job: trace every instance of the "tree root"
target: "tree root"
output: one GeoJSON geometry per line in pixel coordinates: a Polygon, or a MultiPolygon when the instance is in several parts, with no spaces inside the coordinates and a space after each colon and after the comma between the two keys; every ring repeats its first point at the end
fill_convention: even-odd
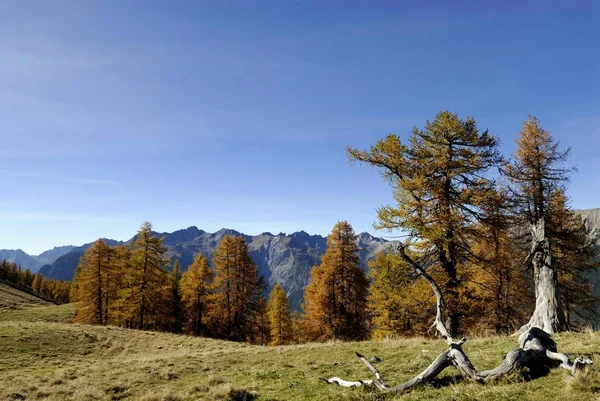
{"type": "MultiPolygon", "coordinates": [[[[578,356],[571,365],[568,357],[562,353],[558,353],[556,344],[551,334],[533,324],[533,319],[519,331],[519,348],[509,352],[499,366],[493,369],[477,372],[462,348],[467,338],[456,341],[446,327],[443,319],[445,304],[441,289],[432,276],[428,274],[427,268],[430,264],[429,256],[427,252],[417,261],[406,252],[407,245],[399,244],[398,249],[400,257],[411,266],[416,273],[429,283],[436,297],[436,306],[437,312],[433,325],[442,338],[446,340],[449,348],[443,352],[422,372],[411,380],[396,386],[390,386],[382,377],[378,369],[361,354],[356,353],[357,357],[361,360],[374,375],[376,379],[353,381],[347,381],[337,377],[319,379],[331,384],[336,384],[343,387],[354,388],[365,386],[374,386],[384,392],[391,392],[400,393],[409,391],[422,384],[431,382],[447,367],[454,366],[462,376],[472,381],[481,382],[496,380],[512,372],[527,368],[534,371],[547,366],[559,366],[570,371],[573,375],[580,369],[592,364],[592,360],[578,356]]],[[[551,324],[547,330],[553,331],[551,324]]]]}
{"type": "Polygon", "coordinates": [[[356,353],[357,357],[361,360],[374,375],[376,379],[352,381],[348,381],[335,377],[329,379],[321,378],[325,382],[348,388],[355,388],[363,386],[374,386],[381,391],[398,393],[407,392],[420,385],[431,382],[447,367],[454,366],[462,376],[472,381],[483,382],[496,380],[512,372],[527,368],[533,369],[549,365],[556,365],[560,361],[560,367],[569,370],[573,376],[579,370],[593,363],[591,359],[585,359],[581,357],[577,357],[572,364],[567,356],[557,352],[556,345],[551,335],[540,329],[535,327],[530,329],[519,337],[520,347],[509,352],[499,366],[490,370],[477,372],[462,349],[462,345],[466,340],[450,344],[450,348],[444,351],[422,372],[411,380],[396,386],[389,385],[383,378],[378,369],[361,354],[356,353]]]}

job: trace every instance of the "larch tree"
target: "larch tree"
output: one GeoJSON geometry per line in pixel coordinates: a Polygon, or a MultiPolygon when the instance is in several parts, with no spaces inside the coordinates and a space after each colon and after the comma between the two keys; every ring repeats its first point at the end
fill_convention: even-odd
{"type": "Polygon", "coordinates": [[[511,211],[513,204],[511,194],[504,188],[500,188],[482,208],[485,224],[477,224],[476,229],[478,234],[472,241],[472,249],[475,256],[471,261],[472,278],[471,283],[475,291],[474,309],[469,317],[472,323],[471,328],[478,333],[491,332],[491,334],[506,335],[514,332],[530,314],[533,309],[529,306],[532,299],[529,281],[522,267],[521,261],[526,256],[526,251],[519,243],[519,234],[521,230],[515,227],[515,223],[511,211]]]}
{"type": "Polygon", "coordinates": [[[269,328],[271,340],[269,345],[279,345],[288,344],[293,341],[293,330],[291,317],[288,298],[286,292],[279,284],[275,284],[272,289],[269,298],[267,312],[269,323],[269,328]]]}
{"type": "Polygon", "coordinates": [[[123,287],[119,292],[120,306],[123,322],[127,327],[141,329],[168,329],[171,325],[171,318],[169,312],[170,287],[168,269],[169,261],[165,254],[167,250],[163,243],[163,238],[156,237],[152,232],[152,224],[146,221],[141,225],[134,242],[128,268],[123,277],[123,287]]]}
{"type": "Polygon", "coordinates": [[[181,277],[181,267],[180,263],[177,258],[174,262],[172,270],[170,274],[171,286],[171,313],[173,321],[173,326],[172,331],[175,333],[180,333],[182,329],[182,325],[183,315],[182,306],[180,285],[181,277]]]}
{"type": "Polygon", "coordinates": [[[253,260],[249,253],[247,244],[244,238],[231,236],[226,236],[220,241],[213,254],[213,265],[215,277],[212,288],[214,293],[212,297],[215,306],[212,317],[216,325],[216,333],[219,337],[234,341],[245,341],[251,339],[253,331],[253,322],[257,313],[263,312],[265,284],[253,260]]]}
{"type": "Polygon", "coordinates": [[[106,280],[107,272],[110,268],[111,258],[113,251],[103,240],[99,239],[89,247],[81,258],[77,270],[76,280],[78,304],[75,319],[76,322],[89,324],[107,324],[107,315],[106,311],[108,304],[106,286],[106,280]]]}
{"type": "Polygon", "coordinates": [[[250,318],[250,328],[249,333],[246,338],[247,341],[253,344],[262,345],[267,345],[270,340],[270,326],[268,314],[268,305],[265,297],[261,296],[259,299],[254,312],[250,318]]]}
{"type": "Polygon", "coordinates": [[[414,128],[408,144],[403,143],[397,135],[391,134],[380,140],[369,150],[347,149],[350,161],[359,161],[380,169],[383,177],[392,185],[396,206],[384,206],[379,209],[377,229],[402,230],[408,238],[407,245],[416,244],[429,254],[434,253],[438,267],[444,271],[445,277],[442,288],[447,302],[447,326],[452,335],[459,333],[460,308],[459,293],[462,285],[461,272],[471,255],[470,248],[474,224],[481,221],[481,206],[493,192],[494,184],[488,177],[489,169],[500,165],[502,158],[498,151],[498,140],[486,130],[480,133],[473,118],[461,119],[455,114],[445,111],[437,114],[433,121],[427,121],[424,129],[414,128]]]}
{"type": "Polygon", "coordinates": [[[79,301],[79,278],[81,271],[81,263],[78,263],[73,276],[71,284],[70,289],[69,299],[71,303],[75,303],[79,301]]]}
{"type": "Polygon", "coordinates": [[[34,275],[29,268],[23,272],[21,282],[25,285],[29,287],[31,287],[32,284],[34,279],[34,275]]]}
{"type": "Polygon", "coordinates": [[[32,286],[33,291],[39,294],[41,293],[43,277],[40,273],[36,273],[33,281],[32,286]]]}
{"type": "Polygon", "coordinates": [[[111,248],[112,252],[110,259],[110,264],[106,270],[105,281],[105,288],[106,292],[105,299],[105,319],[107,323],[112,324],[121,325],[123,320],[121,311],[122,303],[119,297],[119,293],[123,287],[125,274],[129,271],[130,266],[131,250],[125,246],[117,246],[111,248]]]}
{"type": "MultiPolygon", "coordinates": [[[[379,142],[369,151],[348,150],[351,160],[358,160],[383,169],[383,175],[393,183],[398,207],[384,207],[379,210],[380,228],[403,229],[409,238],[417,242],[400,242],[397,247],[398,256],[429,284],[436,297],[436,314],[433,326],[449,346],[423,371],[407,382],[393,386],[384,381],[378,369],[363,355],[355,353],[374,375],[372,380],[347,381],[338,377],[320,378],[325,382],[351,388],[373,386],[384,392],[402,393],[434,380],[447,367],[454,366],[463,377],[475,382],[496,380],[512,372],[523,369],[538,370],[555,364],[573,373],[593,362],[580,356],[571,363],[567,356],[557,351],[557,346],[551,334],[539,327],[531,326],[519,336],[519,348],[510,351],[499,366],[492,370],[477,371],[462,348],[467,338],[457,339],[453,333],[457,332],[457,312],[450,310],[448,320],[446,299],[458,299],[457,282],[452,270],[460,267],[473,256],[470,242],[476,234],[476,223],[485,224],[482,207],[494,192],[494,185],[486,178],[487,170],[499,162],[495,139],[486,133],[479,134],[472,119],[462,121],[454,114],[443,112],[432,123],[427,122],[426,131],[414,130],[410,147],[403,145],[394,134],[379,142]],[[438,284],[439,278],[435,277],[436,267],[441,267],[447,278],[445,289],[438,284]]],[[[549,246],[542,246],[541,253],[544,260],[549,252],[549,246]]],[[[555,170],[559,177],[565,172],[555,170]]]]}
{"type": "Polygon", "coordinates": [[[354,389],[363,386],[375,387],[383,392],[404,393],[410,391],[416,387],[433,381],[442,371],[451,366],[455,367],[462,376],[471,381],[479,383],[497,380],[507,375],[526,368],[534,372],[546,370],[549,366],[558,366],[569,371],[573,376],[579,370],[593,363],[591,359],[580,356],[571,361],[567,355],[558,352],[557,345],[551,334],[534,326],[519,335],[519,347],[509,352],[504,356],[504,360],[495,369],[477,371],[461,346],[468,340],[464,338],[459,340],[453,337],[446,326],[444,317],[446,305],[443,292],[436,279],[429,271],[436,261],[435,252],[414,252],[405,245],[400,243],[398,250],[399,255],[413,270],[417,274],[429,284],[435,295],[436,301],[436,314],[433,326],[448,344],[448,348],[437,356],[427,368],[408,381],[394,386],[387,383],[383,378],[378,368],[368,359],[357,351],[356,356],[360,359],[374,376],[372,379],[352,381],[345,380],[338,377],[319,378],[327,383],[354,389]]]}
{"type": "Polygon", "coordinates": [[[181,298],[185,318],[184,322],[185,331],[198,336],[205,336],[209,334],[207,322],[207,316],[209,315],[210,305],[211,286],[213,279],[213,273],[205,256],[198,253],[186,272],[183,273],[180,284],[181,298]]]}
{"type": "Polygon", "coordinates": [[[350,224],[344,220],[335,225],[327,239],[327,249],[322,258],[321,265],[314,267],[311,272],[310,282],[305,290],[304,303],[305,319],[314,339],[321,340],[335,339],[350,340],[361,340],[367,338],[369,333],[367,300],[368,290],[368,281],[361,267],[355,233],[350,224]]]}
{"type": "Polygon", "coordinates": [[[394,252],[383,251],[377,254],[374,260],[369,263],[369,276],[371,283],[369,289],[369,311],[372,316],[373,338],[378,339],[400,336],[426,335],[435,314],[435,301],[427,283],[422,280],[416,280],[415,275],[411,268],[394,252]]]}
{"type": "Polygon", "coordinates": [[[595,243],[586,225],[581,216],[570,208],[568,198],[563,190],[556,190],[551,194],[549,205],[550,209],[548,226],[548,230],[553,240],[553,257],[558,276],[559,291],[564,309],[567,326],[571,328],[579,323],[584,322],[595,316],[598,299],[594,293],[594,287],[590,280],[591,274],[598,267],[598,263],[593,262],[597,252],[595,243]]]}
{"type": "Polygon", "coordinates": [[[517,203],[516,212],[521,224],[530,226],[530,252],[525,264],[533,268],[536,303],[534,312],[529,322],[519,330],[524,333],[531,327],[537,327],[549,333],[568,329],[560,295],[558,275],[553,254],[554,239],[549,224],[552,219],[551,196],[557,190],[562,191],[572,169],[564,165],[571,149],[561,150],[548,131],[541,127],[537,118],[532,116],[524,122],[517,141],[517,149],[512,162],[506,165],[505,173],[512,182],[517,203]]]}

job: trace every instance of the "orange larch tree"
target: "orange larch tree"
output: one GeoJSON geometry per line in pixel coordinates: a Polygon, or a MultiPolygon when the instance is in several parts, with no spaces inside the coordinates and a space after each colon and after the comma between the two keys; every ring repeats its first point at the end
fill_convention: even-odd
{"type": "Polygon", "coordinates": [[[344,220],[335,225],[327,240],[327,250],[322,258],[321,265],[314,267],[311,272],[310,283],[305,289],[304,304],[305,318],[313,339],[320,340],[336,339],[351,340],[359,340],[367,338],[369,334],[367,299],[368,289],[368,281],[360,265],[355,233],[350,224],[344,220]]]}

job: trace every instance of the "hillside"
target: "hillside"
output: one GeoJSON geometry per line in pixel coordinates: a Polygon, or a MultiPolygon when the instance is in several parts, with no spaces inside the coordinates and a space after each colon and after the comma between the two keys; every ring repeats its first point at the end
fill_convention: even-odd
{"type": "Polygon", "coordinates": [[[78,251],[72,251],[60,257],[53,263],[42,266],[39,271],[43,276],[58,280],[65,280],[69,281],[72,280],[75,270],[83,253],[78,251]]]}
{"type": "Polygon", "coordinates": [[[41,298],[25,288],[19,288],[12,284],[0,280],[0,310],[9,309],[20,309],[32,307],[37,307],[45,305],[52,305],[51,303],[41,298]]]}
{"type": "MultiPolygon", "coordinates": [[[[597,250],[596,255],[596,260],[600,262],[600,208],[579,211],[586,223],[590,231],[590,236],[595,239],[597,250]]],[[[600,299],[600,269],[590,274],[589,278],[594,287],[594,292],[597,298],[600,299]]],[[[594,324],[596,328],[600,328],[600,322],[598,316],[590,316],[590,319],[594,320],[594,324]]],[[[598,305],[596,310],[599,315],[600,313],[600,305],[598,305]]]]}
{"type": "Polygon", "coordinates": [[[597,241],[600,246],[600,207],[595,209],[583,210],[578,211],[586,222],[586,223],[590,230],[590,235],[594,237],[597,241]]]}
{"type": "Polygon", "coordinates": [[[0,260],[6,260],[10,262],[18,264],[35,272],[43,265],[33,257],[29,255],[20,249],[14,250],[2,249],[0,252],[0,260]]]}
{"type": "MultiPolygon", "coordinates": [[[[521,375],[513,375],[510,380],[485,385],[461,381],[449,368],[436,383],[403,396],[384,396],[365,390],[349,390],[327,385],[317,378],[331,375],[354,379],[367,378],[369,373],[354,356],[354,350],[384,359],[378,366],[390,382],[397,383],[409,378],[429,364],[445,346],[443,341],[419,338],[376,342],[312,344],[294,346],[264,347],[177,335],[129,330],[117,328],[67,324],[73,313],[72,304],[15,311],[0,311],[0,400],[173,400],[424,400],[525,400],[570,399],[582,401],[598,399],[600,392],[600,367],[595,365],[587,372],[573,379],[565,370],[553,369],[548,376],[533,380],[521,375]]],[[[476,367],[485,368],[495,366],[507,351],[515,347],[516,338],[494,338],[490,339],[472,339],[464,346],[476,367]]],[[[555,336],[560,349],[570,355],[591,354],[596,361],[600,360],[600,333],[589,332],[581,334],[568,333],[555,336]]]]}

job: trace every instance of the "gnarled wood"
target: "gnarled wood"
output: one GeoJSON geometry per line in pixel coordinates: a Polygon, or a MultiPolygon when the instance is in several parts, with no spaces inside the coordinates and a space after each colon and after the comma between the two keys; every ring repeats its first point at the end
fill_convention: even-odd
{"type": "Polygon", "coordinates": [[[407,391],[418,385],[432,381],[445,369],[450,366],[455,366],[462,375],[472,380],[478,380],[475,369],[467,356],[462,349],[462,345],[466,342],[466,338],[457,341],[451,336],[444,323],[444,314],[445,304],[442,291],[435,281],[426,271],[430,254],[426,253],[419,262],[406,253],[406,245],[401,244],[398,249],[400,255],[413,269],[417,273],[430,284],[436,297],[436,316],[433,326],[449,344],[449,349],[443,352],[422,372],[414,378],[405,383],[392,387],[385,382],[377,368],[370,363],[363,355],[356,353],[359,358],[375,376],[375,380],[363,380],[356,382],[349,382],[338,378],[324,379],[326,382],[339,384],[345,387],[358,387],[358,382],[362,385],[374,385],[382,391],[391,392],[402,392],[407,391]]]}
{"type": "Polygon", "coordinates": [[[343,387],[355,388],[362,386],[374,386],[384,392],[392,392],[399,393],[406,392],[422,384],[431,382],[447,367],[454,366],[462,376],[470,380],[480,382],[496,380],[509,373],[526,368],[535,369],[543,366],[552,365],[552,362],[560,362],[559,366],[570,371],[574,375],[576,371],[592,363],[590,359],[577,357],[571,365],[568,356],[557,352],[556,345],[551,335],[538,328],[533,328],[519,337],[520,347],[509,352],[499,366],[490,370],[477,372],[460,346],[453,346],[439,354],[435,360],[422,372],[407,382],[394,386],[389,385],[383,378],[378,369],[361,354],[356,353],[359,358],[374,375],[376,379],[353,381],[348,381],[335,377],[328,379],[320,379],[332,384],[337,384],[343,387]]]}
{"type": "Polygon", "coordinates": [[[453,344],[462,344],[467,340],[463,338],[457,343],[452,337],[443,322],[443,317],[445,309],[445,303],[442,292],[439,286],[431,276],[427,272],[427,259],[431,255],[427,254],[422,258],[425,263],[419,263],[416,261],[406,253],[406,245],[400,243],[398,250],[401,258],[411,266],[413,270],[429,283],[436,297],[436,315],[434,323],[431,328],[435,328],[440,333],[441,337],[445,339],[450,346],[453,344]]]}
{"type": "Polygon", "coordinates": [[[417,273],[431,285],[436,297],[436,317],[433,325],[450,346],[443,352],[422,372],[411,380],[396,386],[389,385],[382,377],[378,369],[361,354],[355,353],[358,357],[374,375],[376,379],[353,381],[348,381],[335,377],[329,379],[321,378],[325,382],[351,388],[363,386],[376,386],[380,391],[400,393],[409,391],[415,387],[434,380],[446,367],[454,366],[462,376],[473,381],[486,381],[495,380],[507,374],[527,367],[535,369],[536,367],[545,366],[554,362],[560,362],[561,367],[570,370],[573,375],[579,369],[593,362],[589,359],[578,357],[571,366],[568,356],[557,352],[556,344],[550,333],[538,327],[528,327],[519,337],[519,348],[509,352],[499,366],[490,370],[477,372],[462,348],[466,338],[457,341],[450,335],[443,322],[444,305],[444,299],[440,288],[432,277],[427,272],[427,253],[418,262],[406,253],[406,245],[400,245],[399,250],[400,255],[413,269],[417,273]]]}
{"type": "Polygon", "coordinates": [[[557,273],[553,265],[553,261],[550,243],[546,233],[545,219],[543,217],[531,226],[532,242],[531,250],[526,260],[526,266],[533,266],[536,302],[536,306],[530,321],[519,329],[518,333],[526,332],[533,327],[537,327],[551,334],[558,331],[563,331],[567,329],[566,321],[560,298],[557,273]]]}

